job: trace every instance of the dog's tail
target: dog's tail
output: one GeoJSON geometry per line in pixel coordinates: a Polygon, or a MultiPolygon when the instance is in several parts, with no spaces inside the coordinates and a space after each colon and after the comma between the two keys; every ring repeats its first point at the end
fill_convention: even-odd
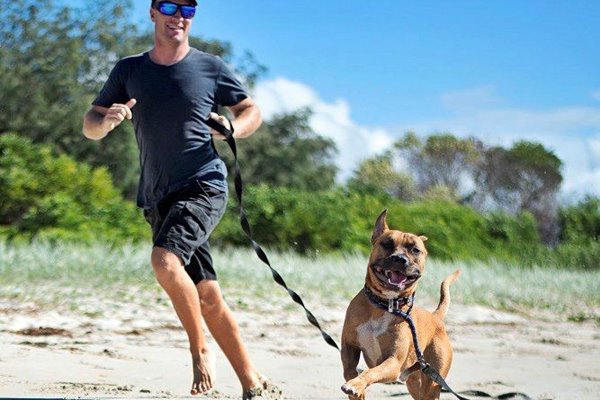
{"type": "Polygon", "coordinates": [[[440,319],[444,318],[448,310],[450,303],[450,293],[449,288],[452,283],[457,279],[461,272],[458,268],[455,272],[450,275],[442,282],[440,290],[440,300],[438,306],[433,314],[437,315],[440,319]]]}

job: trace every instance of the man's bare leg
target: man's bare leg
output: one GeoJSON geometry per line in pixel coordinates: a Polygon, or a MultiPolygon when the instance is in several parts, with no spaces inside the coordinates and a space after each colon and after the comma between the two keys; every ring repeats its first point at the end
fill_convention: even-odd
{"type": "Polygon", "coordinates": [[[209,370],[209,352],[201,322],[202,318],[201,305],[196,288],[185,270],[180,258],[166,249],[154,246],[151,257],[151,262],[158,282],[168,295],[179,318],[188,336],[192,358],[193,380],[191,391],[192,395],[204,393],[212,388],[214,383],[211,375],[213,372],[209,370]]]}
{"type": "Polygon", "coordinates": [[[209,280],[203,280],[196,285],[201,304],[201,309],[204,320],[213,337],[225,354],[237,375],[241,383],[243,391],[261,386],[263,378],[254,366],[243,343],[238,326],[230,309],[223,298],[220,287],[217,281],[209,280]]]}

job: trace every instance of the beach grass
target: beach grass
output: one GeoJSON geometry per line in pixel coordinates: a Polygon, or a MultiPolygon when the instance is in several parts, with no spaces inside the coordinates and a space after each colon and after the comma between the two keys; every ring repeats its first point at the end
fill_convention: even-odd
{"type": "MultiPolygon", "coordinates": [[[[0,299],[34,303],[39,306],[77,309],[82,300],[95,298],[146,303],[165,303],[165,297],[155,281],[149,261],[150,246],[130,245],[115,247],[98,243],[92,246],[62,243],[36,242],[28,244],[12,244],[0,241],[0,299]]],[[[557,315],[562,319],[576,321],[599,318],[597,311],[600,307],[600,271],[569,270],[544,267],[525,267],[504,264],[500,261],[486,263],[474,262],[442,262],[430,259],[418,290],[419,300],[434,305],[439,297],[439,287],[442,280],[456,269],[461,269],[462,275],[452,288],[452,300],[458,303],[483,305],[502,310],[528,313],[535,310],[544,310],[557,315]]],[[[366,270],[367,257],[359,254],[301,256],[296,254],[266,251],[272,266],[278,270],[288,286],[299,294],[310,304],[346,304],[362,287],[366,270]]],[[[251,249],[215,249],[212,253],[224,295],[235,305],[253,307],[259,304],[279,304],[291,309],[296,307],[283,289],[273,282],[269,268],[259,260],[251,249]]]]}

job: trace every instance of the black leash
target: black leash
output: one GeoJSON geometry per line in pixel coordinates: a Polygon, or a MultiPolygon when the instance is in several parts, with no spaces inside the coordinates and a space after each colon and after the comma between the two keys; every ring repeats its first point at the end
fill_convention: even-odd
{"type": "MultiPolygon", "coordinates": [[[[376,306],[404,319],[407,323],[411,331],[414,348],[417,358],[417,362],[407,370],[414,372],[418,369],[441,387],[443,391],[451,393],[461,400],[470,400],[451,389],[450,387],[436,369],[426,362],[418,342],[416,327],[410,313],[414,303],[414,292],[410,298],[389,299],[389,300],[379,298],[365,285],[364,292],[367,298],[376,306]],[[407,312],[401,311],[404,305],[409,306],[407,312]]],[[[528,396],[521,393],[509,393],[495,397],[480,391],[469,391],[464,393],[476,396],[502,400],[519,400],[533,400],[528,396]]]]}
{"type": "Polygon", "coordinates": [[[388,304],[383,304],[377,296],[366,286],[364,288],[364,293],[370,301],[378,307],[404,319],[409,326],[412,336],[413,344],[417,358],[417,363],[408,369],[416,369],[417,365],[423,373],[439,385],[442,389],[454,394],[459,400],[469,400],[469,399],[460,395],[452,390],[435,368],[431,367],[425,360],[418,341],[416,327],[410,313],[412,309],[414,298],[414,292],[410,300],[405,300],[403,297],[400,302],[395,299],[389,299],[388,304]],[[409,308],[407,312],[402,311],[402,305],[409,305],[409,308]]]}
{"type": "MultiPolygon", "coordinates": [[[[271,266],[267,256],[258,243],[254,240],[248,220],[242,203],[243,185],[237,153],[237,148],[233,133],[233,126],[228,119],[231,130],[207,116],[204,122],[210,127],[222,134],[225,138],[234,156],[234,177],[235,189],[240,215],[240,224],[260,260],[270,268],[274,281],[284,288],[293,300],[303,308],[309,322],[319,330],[326,343],[340,351],[339,347],[332,337],[323,330],[315,316],[308,310],[300,296],[287,286],[280,274],[271,266]]],[[[400,301],[392,298],[387,305],[374,300],[367,294],[365,286],[365,293],[374,304],[406,320],[409,325],[413,338],[413,342],[418,361],[411,369],[418,366],[424,374],[441,386],[442,390],[454,394],[459,400],[470,400],[460,395],[452,390],[438,372],[425,361],[418,342],[415,325],[410,314],[413,305],[414,295],[409,299],[400,301]],[[401,306],[408,304],[409,308],[407,313],[402,311],[401,306]]],[[[495,397],[481,391],[471,391],[467,394],[501,400],[532,400],[529,396],[519,393],[509,393],[495,397]]]]}
{"type": "Polygon", "coordinates": [[[240,215],[240,223],[243,230],[255,251],[259,259],[269,267],[274,281],[285,289],[293,300],[303,308],[309,322],[319,330],[326,343],[340,351],[339,347],[332,337],[323,330],[315,316],[308,310],[300,296],[294,291],[288,287],[281,276],[271,265],[265,253],[259,244],[254,240],[248,220],[242,202],[243,186],[237,152],[236,142],[233,136],[233,126],[228,119],[231,130],[209,117],[207,117],[204,122],[210,127],[222,134],[225,138],[234,156],[234,177],[235,189],[240,215]]]}

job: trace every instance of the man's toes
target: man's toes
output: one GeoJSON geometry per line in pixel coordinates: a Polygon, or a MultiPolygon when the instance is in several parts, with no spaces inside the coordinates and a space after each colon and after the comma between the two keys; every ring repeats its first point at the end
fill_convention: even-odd
{"type": "Polygon", "coordinates": [[[190,392],[193,395],[197,395],[202,394],[211,390],[213,386],[211,382],[209,382],[205,381],[205,382],[198,383],[194,383],[190,392]]]}

